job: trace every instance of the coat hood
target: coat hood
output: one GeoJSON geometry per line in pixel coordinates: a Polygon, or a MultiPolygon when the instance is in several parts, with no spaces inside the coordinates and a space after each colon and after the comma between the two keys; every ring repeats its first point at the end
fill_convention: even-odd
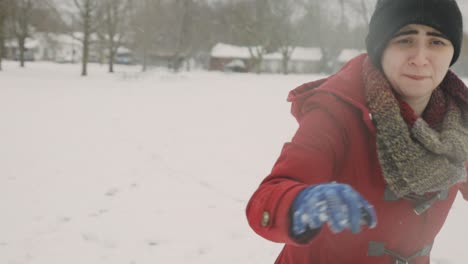
{"type": "Polygon", "coordinates": [[[322,79],[304,84],[296,88],[289,93],[287,100],[292,103],[291,110],[292,115],[299,121],[309,111],[307,105],[311,103],[311,96],[320,93],[328,93],[332,94],[341,100],[352,105],[354,107],[358,109],[368,118],[369,114],[366,104],[364,86],[362,75],[362,67],[365,60],[368,57],[367,54],[361,54],[348,62],[335,74],[322,79]]]}

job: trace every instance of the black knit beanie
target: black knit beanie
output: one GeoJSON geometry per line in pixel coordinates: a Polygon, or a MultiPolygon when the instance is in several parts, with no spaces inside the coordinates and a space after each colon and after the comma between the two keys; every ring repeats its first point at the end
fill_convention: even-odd
{"type": "Polygon", "coordinates": [[[463,37],[463,26],[462,15],[455,0],[378,0],[376,7],[369,24],[369,32],[366,39],[366,46],[368,54],[372,62],[377,68],[381,69],[381,60],[382,54],[387,45],[388,41],[404,26],[410,24],[422,24],[436,29],[446,36],[451,42],[454,48],[454,52],[450,66],[456,62],[459,56],[463,37]]]}

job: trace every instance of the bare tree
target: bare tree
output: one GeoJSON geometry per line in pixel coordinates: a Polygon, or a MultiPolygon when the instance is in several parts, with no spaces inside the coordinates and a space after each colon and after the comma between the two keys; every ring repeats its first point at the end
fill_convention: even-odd
{"type": "Polygon", "coordinates": [[[131,1],[129,0],[102,0],[102,9],[104,29],[104,34],[100,34],[102,39],[104,39],[107,48],[108,54],[108,59],[109,71],[110,73],[114,72],[114,63],[116,54],[124,39],[128,29],[129,11],[130,13],[131,1]]]}
{"type": "Polygon", "coordinates": [[[261,73],[261,66],[265,54],[276,49],[276,44],[274,40],[275,36],[275,29],[274,16],[272,15],[271,4],[269,0],[255,0],[254,11],[250,26],[246,28],[248,33],[248,38],[250,39],[249,52],[254,62],[255,67],[255,71],[257,74],[261,73]]]}
{"type": "Polygon", "coordinates": [[[172,58],[171,67],[175,72],[179,71],[183,61],[191,52],[192,22],[192,13],[191,15],[192,7],[192,0],[176,0],[177,8],[179,12],[178,16],[180,19],[178,25],[178,30],[175,37],[175,49],[172,58]]]}
{"type": "Polygon", "coordinates": [[[98,0],[73,0],[74,3],[79,13],[79,22],[81,26],[83,35],[81,40],[83,48],[82,55],[82,70],[81,75],[86,77],[87,73],[87,66],[89,58],[90,44],[90,37],[92,33],[96,31],[96,19],[95,14],[98,8],[98,0]]]}
{"type": "Polygon", "coordinates": [[[306,14],[305,15],[301,22],[300,30],[309,38],[304,41],[307,45],[316,46],[320,48],[322,56],[321,61],[321,71],[329,73],[333,72],[338,65],[338,57],[344,46],[344,40],[346,40],[346,34],[348,31],[347,18],[345,15],[344,0],[338,0],[334,2],[334,6],[326,2],[318,0],[303,0],[302,3],[303,8],[306,14]]]}
{"type": "Polygon", "coordinates": [[[144,71],[149,59],[152,59],[151,63],[167,67],[176,72],[180,70],[184,65],[190,70],[190,64],[188,59],[192,58],[200,49],[209,49],[211,42],[211,37],[208,33],[209,29],[206,19],[201,17],[201,14],[210,13],[203,8],[208,8],[202,1],[186,0],[140,0],[140,5],[135,12],[136,15],[132,24],[135,32],[135,45],[139,51],[143,66],[144,71]]]}
{"type": "Polygon", "coordinates": [[[141,44],[142,50],[141,48],[142,54],[142,70],[144,73],[147,69],[148,59],[148,48],[150,44],[149,43],[149,37],[148,33],[150,29],[151,24],[150,23],[150,17],[149,13],[150,9],[149,10],[150,5],[149,0],[144,0],[144,4],[142,9],[143,16],[139,16],[139,14],[137,14],[137,18],[141,18],[143,19],[138,19],[140,23],[136,22],[139,24],[137,29],[137,33],[136,36],[140,36],[141,40],[142,38],[141,44]]]}
{"type": "Polygon", "coordinates": [[[226,21],[230,27],[236,41],[235,44],[247,46],[251,57],[251,62],[255,72],[260,74],[261,70],[261,65],[264,57],[268,52],[276,49],[275,36],[275,26],[272,20],[273,19],[270,0],[241,0],[230,3],[228,10],[226,21]]]}
{"type": "Polygon", "coordinates": [[[350,0],[346,1],[348,8],[351,12],[346,13],[353,15],[359,23],[352,29],[353,33],[353,42],[352,46],[361,48],[365,47],[365,37],[368,32],[368,27],[370,20],[371,14],[373,10],[377,0],[350,0]]]}
{"type": "Polygon", "coordinates": [[[20,66],[23,67],[25,66],[25,54],[26,48],[25,46],[27,37],[30,35],[30,18],[31,12],[33,8],[33,0],[16,0],[10,5],[11,17],[11,29],[17,41],[19,52],[19,56],[20,66]]]}
{"type": "MultiPolygon", "coordinates": [[[[190,44],[188,50],[187,57],[198,63],[207,63],[209,59],[208,55],[213,45],[219,42],[220,36],[217,36],[215,28],[218,22],[215,15],[214,8],[209,1],[193,1],[190,8],[192,15],[190,19],[191,26],[190,27],[190,36],[189,40],[190,44]]],[[[190,70],[191,63],[186,63],[185,65],[187,70],[190,70]]]]}
{"type": "Polygon", "coordinates": [[[0,0],[0,72],[2,69],[2,60],[4,55],[5,39],[5,23],[8,13],[7,9],[9,5],[8,0],[0,0]]]}
{"type": "Polygon", "coordinates": [[[161,15],[160,25],[159,29],[161,38],[157,39],[158,46],[170,54],[171,58],[169,66],[175,72],[179,71],[181,67],[185,65],[186,70],[190,70],[191,64],[194,58],[210,48],[212,45],[212,15],[208,1],[194,0],[177,0],[175,1],[163,1],[164,4],[162,8],[164,11],[161,15]]]}
{"type": "Polygon", "coordinates": [[[348,0],[346,3],[354,13],[356,13],[359,18],[361,21],[361,23],[367,27],[368,24],[370,19],[370,12],[372,11],[371,7],[375,4],[375,0],[348,0]]]}
{"type": "Polygon", "coordinates": [[[158,42],[160,31],[159,29],[161,25],[161,0],[140,0],[136,2],[133,10],[130,22],[133,34],[133,45],[135,50],[137,50],[141,61],[143,72],[147,70],[150,58],[150,53],[154,44],[158,42]]]}
{"type": "Polygon", "coordinates": [[[64,33],[70,30],[69,29],[68,26],[64,19],[64,12],[57,7],[59,7],[54,0],[34,0],[34,6],[31,15],[30,20],[30,24],[34,26],[34,29],[38,32],[59,32],[64,33]]]}
{"type": "Polygon", "coordinates": [[[282,70],[283,74],[289,74],[289,62],[294,51],[296,47],[302,38],[302,34],[299,32],[296,24],[297,18],[299,15],[298,9],[299,5],[297,0],[273,0],[272,5],[273,19],[275,27],[275,42],[278,47],[278,51],[282,54],[282,70]]]}

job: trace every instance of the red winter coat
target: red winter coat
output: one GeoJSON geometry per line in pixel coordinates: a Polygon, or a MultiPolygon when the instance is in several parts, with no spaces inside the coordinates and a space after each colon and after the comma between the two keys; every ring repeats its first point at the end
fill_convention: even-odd
{"type": "MultiPolygon", "coordinates": [[[[447,199],[436,201],[425,213],[418,215],[413,212],[413,203],[405,199],[390,201],[383,199],[386,186],[376,152],[376,131],[369,111],[366,106],[364,87],[361,71],[363,62],[367,55],[363,54],[352,60],[336,74],[328,78],[302,85],[291,92],[288,99],[292,104],[292,112],[299,123],[299,127],[291,142],[286,143],[271,173],[261,184],[250,200],[246,210],[249,223],[253,230],[261,236],[275,242],[286,243],[276,263],[305,264],[341,264],[358,263],[387,264],[394,263],[395,259],[385,254],[381,256],[368,256],[370,242],[376,242],[388,249],[404,257],[410,256],[432,243],[443,225],[458,191],[468,200],[468,184],[457,184],[450,188],[447,199]],[[298,193],[309,185],[333,181],[349,184],[353,187],[375,206],[378,221],[376,229],[364,228],[360,234],[353,234],[347,230],[334,235],[325,225],[311,241],[302,243],[290,237],[290,219],[289,212],[292,202],[298,193]]],[[[418,256],[409,263],[416,264],[429,264],[429,256],[418,256]]]]}

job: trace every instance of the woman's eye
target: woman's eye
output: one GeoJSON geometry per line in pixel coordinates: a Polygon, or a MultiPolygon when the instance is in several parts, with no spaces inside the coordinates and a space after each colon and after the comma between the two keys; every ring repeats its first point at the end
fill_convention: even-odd
{"type": "Polygon", "coordinates": [[[444,41],[438,40],[434,40],[430,43],[433,45],[439,46],[443,46],[446,45],[444,41]]]}

